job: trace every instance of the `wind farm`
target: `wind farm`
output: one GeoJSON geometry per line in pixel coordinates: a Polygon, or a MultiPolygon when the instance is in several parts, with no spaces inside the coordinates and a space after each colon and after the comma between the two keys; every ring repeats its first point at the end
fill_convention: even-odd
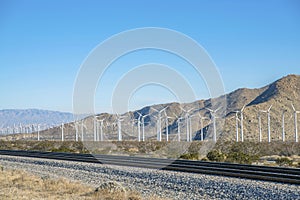
{"type": "Polygon", "coordinates": [[[92,141],[96,142],[109,141],[136,141],[140,142],[149,140],[152,141],[184,141],[188,142],[197,141],[209,141],[216,142],[219,140],[240,142],[249,141],[254,142],[291,141],[298,142],[298,129],[297,124],[298,120],[297,116],[300,112],[295,108],[299,107],[299,76],[295,75],[289,75],[271,84],[260,89],[255,89],[255,95],[250,95],[252,89],[240,89],[228,94],[226,113],[223,117],[218,113],[221,107],[215,108],[211,108],[211,101],[218,102],[219,98],[205,100],[201,100],[190,103],[171,103],[159,105],[148,106],[138,110],[120,114],[110,114],[106,113],[93,115],[67,123],[63,123],[59,126],[41,128],[43,124],[33,124],[15,131],[10,129],[16,129],[16,127],[8,128],[1,128],[1,136],[8,139],[16,137],[21,140],[47,140],[92,141]],[[295,90],[295,96],[290,96],[288,100],[283,100],[286,96],[287,91],[281,88],[286,86],[287,82],[295,82],[294,88],[289,88],[289,90],[295,90]],[[237,98],[244,97],[245,100],[239,101],[231,97],[238,94],[237,98]],[[225,119],[225,125],[221,127],[219,118],[225,119]],[[272,95],[265,100],[268,94],[272,95]],[[79,133],[81,123],[81,135],[79,133]],[[235,101],[234,105],[231,101],[235,101]]]}

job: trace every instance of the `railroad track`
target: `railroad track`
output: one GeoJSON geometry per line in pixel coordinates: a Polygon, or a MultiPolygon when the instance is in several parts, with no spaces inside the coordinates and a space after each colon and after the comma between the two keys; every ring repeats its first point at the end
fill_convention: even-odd
{"type": "Polygon", "coordinates": [[[198,173],[234,177],[251,179],[277,182],[293,184],[300,184],[300,168],[291,168],[273,167],[226,163],[208,162],[201,161],[179,160],[166,159],[125,156],[98,155],[66,153],[46,152],[32,151],[0,150],[0,154],[3,155],[29,157],[51,159],[84,162],[104,164],[124,166],[147,168],[165,170],[179,171],[181,172],[198,173]]]}

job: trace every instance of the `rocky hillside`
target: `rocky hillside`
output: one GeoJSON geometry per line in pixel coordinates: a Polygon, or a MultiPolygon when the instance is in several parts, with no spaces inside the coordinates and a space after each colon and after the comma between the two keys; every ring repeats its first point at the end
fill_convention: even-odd
{"type": "MultiPolygon", "coordinates": [[[[300,111],[300,75],[289,75],[262,88],[256,89],[239,89],[228,94],[215,99],[201,100],[190,103],[183,104],[175,103],[148,106],[136,111],[124,113],[121,117],[122,134],[123,140],[137,140],[138,136],[138,125],[139,113],[143,115],[148,115],[144,118],[145,126],[145,138],[156,140],[158,131],[157,122],[158,113],[155,111],[167,107],[165,111],[161,113],[162,118],[161,127],[163,140],[166,140],[166,132],[168,131],[170,136],[170,140],[177,140],[178,126],[178,119],[182,118],[179,124],[181,135],[181,140],[186,140],[186,124],[185,113],[181,108],[185,110],[193,110],[190,112],[191,120],[191,129],[193,140],[200,140],[200,130],[203,128],[204,138],[208,140],[212,140],[213,131],[212,114],[205,108],[214,108],[212,109],[222,108],[216,113],[217,130],[218,138],[225,140],[235,140],[236,134],[236,126],[235,111],[240,110],[245,104],[244,117],[244,139],[250,141],[258,141],[259,136],[258,121],[258,114],[260,110],[267,110],[272,104],[271,115],[271,134],[272,140],[281,140],[282,130],[282,112],[286,111],[285,116],[286,140],[294,141],[294,124],[292,116],[293,115],[291,103],[300,111]],[[203,127],[201,127],[200,116],[204,117],[203,120],[203,127]],[[167,122],[165,115],[169,116],[167,122]]],[[[84,140],[93,140],[94,136],[94,117],[90,116],[76,123],[65,124],[64,128],[65,140],[75,140],[76,126],[80,140],[83,129],[83,134],[84,140]]],[[[118,123],[117,116],[105,113],[95,116],[99,119],[104,119],[103,126],[104,140],[117,140],[118,129],[117,127],[118,123]]],[[[61,139],[61,127],[57,127],[45,131],[41,133],[41,137],[48,140],[61,139]]],[[[263,142],[267,140],[267,113],[261,113],[263,142]]],[[[97,128],[100,133],[100,121],[97,128]]],[[[141,126],[141,136],[142,134],[142,124],[141,126]]]]}

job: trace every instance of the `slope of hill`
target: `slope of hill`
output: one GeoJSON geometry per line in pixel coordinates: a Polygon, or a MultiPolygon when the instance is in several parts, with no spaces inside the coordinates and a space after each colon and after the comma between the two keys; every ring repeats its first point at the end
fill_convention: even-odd
{"type": "MultiPolygon", "coordinates": [[[[166,134],[168,131],[170,140],[177,140],[178,136],[178,127],[180,128],[181,140],[187,140],[186,132],[187,129],[191,130],[193,139],[199,141],[201,129],[203,130],[205,139],[211,140],[213,136],[213,125],[212,114],[206,109],[212,107],[216,108],[222,106],[221,110],[217,112],[217,117],[216,121],[218,138],[225,141],[236,139],[236,120],[234,111],[240,110],[245,104],[244,117],[244,140],[255,141],[259,141],[258,114],[261,114],[262,132],[262,137],[263,141],[267,141],[267,114],[259,111],[266,110],[272,105],[271,114],[271,136],[272,140],[282,140],[282,114],[285,110],[285,132],[287,141],[294,141],[294,130],[293,113],[291,105],[293,103],[296,108],[300,110],[300,75],[289,75],[264,87],[257,89],[239,89],[228,94],[215,99],[201,100],[186,104],[173,103],[149,106],[133,112],[127,112],[122,115],[122,136],[123,140],[137,140],[139,132],[138,127],[139,112],[143,115],[147,115],[144,119],[145,125],[144,127],[146,139],[156,140],[159,129],[159,115],[155,109],[158,110],[167,107],[165,111],[161,113],[161,129],[163,141],[166,139],[166,134]],[[181,108],[185,110],[194,109],[190,112],[191,120],[190,124],[186,121],[185,113],[181,108]],[[203,128],[201,125],[201,120],[200,116],[203,117],[203,128]],[[166,121],[165,114],[170,117],[166,121]]],[[[82,134],[85,140],[94,140],[94,117],[91,116],[79,121],[75,124],[73,123],[65,124],[64,128],[65,140],[75,140],[76,128],[80,139],[82,134]]],[[[104,119],[102,129],[105,140],[117,140],[118,130],[118,120],[116,115],[104,113],[95,116],[99,119],[104,119]]],[[[49,140],[59,140],[61,137],[61,127],[55,127],[41,133],[41,138],[49,140]]],[[[99,122],[97,128],[99,133],[101,127],[99,122]]],[[[142,126],[141,124],[140,134],[142,138],[142,126]]],[[[239,132],[241,131],[239,123],[239,132]]]]}

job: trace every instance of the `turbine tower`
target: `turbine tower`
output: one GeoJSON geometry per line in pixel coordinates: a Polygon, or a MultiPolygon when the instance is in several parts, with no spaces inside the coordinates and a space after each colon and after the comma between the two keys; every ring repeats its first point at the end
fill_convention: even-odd
{"type": "MultiPolygon", "coordinates": [[[[102,119],[98,121],[100,121],[100,140],[101,142],[104,141],[104,137],[103,130],[104,120],[106,119],[102,119]]],[[[99,136],[98,137],[99,139],[99,136]]]]}
{"type": "Polygon", "coordinates": [[[118,133],[118,141],[122,141],[122,126],[121,121],[122,123],[123,119],[118,113],[117,115],[117,119],[118,133]]]}
{"type": "Polygon", "coordinates": [[[81,141],[84,141],[84,126],[86,128],[84,124],[84,120],[82,118],[81,123],[81,141]]]}
{"type": "Polygon", "coordinates": [[[61,141],[64,141],[64,124],[62,122],[61,127],[61,141]]]}
{"type": "Polygon", "coordinates": [[[239,140],[239,120],[238,115],[240,111],[235,111],[236,115],[235,113],[236,123],[236,142],[240,141],[239,140]]]}
{"type": "Polygon", "coordinates": [[[40,125],[38,123],[37,127],[37,131],[38,141],[40,141],[40,125]]]}
{"type": "Polygon", "coordinates": [[[137,112],[139,116],[138,119],[137,123],[138,125],[138,142],[142,141],[141,140],[141,129],[140,131],[141,127],[141,119],[143,115],[141,113],[137,112]]]}
{"type": "Polygon", "coordinates": [[[145,115],[143,115],[142,118],[142,141],[145,141],[145,120],[144,122],[145,117],[149,116],[149,114],[145,115]]]}
{"type": "Polygon", "coordinates": [[[194,111],[194,108],[192,108],[188,110],[183,109],[180,105],[180,109],[184,112],[185,112],[184,119],[185,117],[186,123],[186,141],[189,141],[187,142],[191,141],[190,138],[190,130],[191,132],[190,126],[191,124],[189,120],[190,120],[189,117],[190,117],[189,114],[193,109],[194,111]]]}
{"type": "Polygon", "coordinates": [[[262,142],[262,132],[261,119],[260,111],[258,111],[258,117],[259,131],[259,142],[262,142]]]}
{"type": "Polygon", "coordinates": [[[166,110],[164,110],[165,117],[165,121],[166,129],[165,127],[166,131],[166,141],[169,141],[169,126],[168,121],[169,119],[173,119],[173,117],[168,116],[166,112],[166,110]]]}
{"type": "Polygon", "coordinates": [[[200,140],[203,141],[204,141],[204,131],[203,133],[204,125],[203,120],[205,119],[209,119],[205,117],[203,117],[200,113],[199,111],[198,117],[199,116],[201,128],[200,131],[200,140]]]}
{"type": "Polygon", "coordinates": [[[294,134],[295,138],[295,142],[298,142],[298,136],[297,121],[297,114],[300,113],[300,111],[297,111],[294,106],[295,105],[291,104],[294,112],[294,132],[295,136],[294,134]]]}
{"type": "Polygon", "coordinates": [[[96,115],[94,115],[93,120],[94,134],[94,141],[98,140],[97,139],[97,122],[96,115]]]}
{"type": "Polygon", "coordinates": [[[243,122],[243,112],[246,106],[245,104],[240,111],[240,117],[241,117],[240,121],[241,125],[240,123],[241,127],[240,126],[241,129],[241,142],[244,142],[244,137],[243,122]]]}
{"type": "Polygon", "coordinates": [[[181,135],[180,130],[180,121],[184,118],[182,117],[181,117],[177,119],[177,123],[178,135],[178,141],[180,141],[181,140],[180,135],[181,135]]]}
{"type": "Polygon", "coordinates": [[[260,111],[266,113],[267,113],[268,119],[268,141],[270,144],[271,140],[271,129],[270,125],[271,121],[270,116],[270,111],[273,105],[271,105],[267,111],[263,110],[260,111]]]}
{"type": "Polygon", "coordinates": [[[213,110],[208,108],[204,108],[210,112],[213,119],[213,130],[214,128],[213,141],[216,142],[217,140],[217,135],[216,124],[216,120],[217,116],[216,118],[216,112],[222,107],[217,108],[219,109],[213,110]]]}
{"type": "Polygon", "coordinates": [[[282,141],[285,142],[285,114],[286,110],[285,109],[282,113],[282,141]]]}
{"type": "Polygon", "coordinates": [[[157,116],[158,122],[158,129],[159,127],[158,134],[158,139],[157,137],[158,141],[162,141],[162,131],[161,124],[162,126],[161,119],[161,113],[164,112],[165,108],[166,110],[168,106],[164,107],[163,109],[159,110],[156,109],[152,107],[150,108],[152,109],[158,113],[158,118],[157,116]]]}
{"type": "Polygon", "coordinates": [[[78,121],[76,121],[74,122],[75,130],[75,140],[78,141],[78,121]]]}

